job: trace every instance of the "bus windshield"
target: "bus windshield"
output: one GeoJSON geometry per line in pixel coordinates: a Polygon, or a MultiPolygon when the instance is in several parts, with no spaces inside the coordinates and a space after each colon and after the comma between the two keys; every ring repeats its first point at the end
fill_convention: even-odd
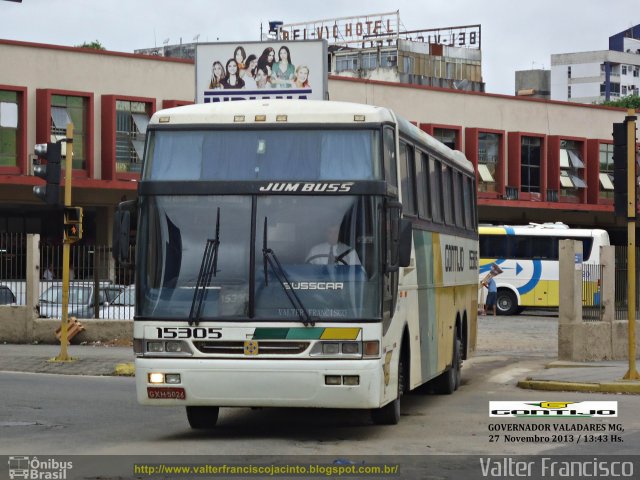
{"type": "Polygon", "coordinates": [[[287,130],[161,130],[151,131],[142,180],[310,180],[377,180],[382,178],[379,134],[377,130],[287,130]]]}
{"type": "Polygon", "coordinates": [[[300,309],[289,299],[293,290],[309,315],[317,319],[374,320],[381,318],[380,227],[381,198],[350,196],[237,196],[233,195],[193,196],[147,196],[141,206],[141,230],[138,258],[142,272],[137,302],[138,316],[145,318],[172,319],[189,317],[199,280],[203,273],[206,244],[217,238],[216,265],[209,269],[210,277],[202,296],[201,320],[245,320],[258,319],[284,321],[301,321],[300,309]],[[276,264],[268,256],[277,258],[276,264]]]}

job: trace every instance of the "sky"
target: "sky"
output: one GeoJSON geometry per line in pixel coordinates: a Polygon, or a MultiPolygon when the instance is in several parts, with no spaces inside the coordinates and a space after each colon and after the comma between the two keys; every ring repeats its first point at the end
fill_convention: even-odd
{"type": "Polygon", "coordinates": [[[238,1],[200,0],[24,0],[20,3],[0,0],[0,39],[7,39],[70,46],[97,40],[109,50],[125,52],[162,45],[167,38],[170,44],[191,43],[198,36],[198,42],[235,42],[260,40],[261,23],[266,32],[269,21],[279,20],[287,24],[350,16],[400,11],[401,28],[412,30],[481,24],[482,34],[482,70],[487,92],[512,95],[515,87],[515,72],[519,70],[550,68],[550,54],[577,52],[608,49],[608,37],[640,23],[640,11],[638,0],[538,0],[534,2],[521,0],[394,0],[369,0],[365,2],[346,2],[342,0],[301,1],[269,0],[244,0],[238,1]]]}

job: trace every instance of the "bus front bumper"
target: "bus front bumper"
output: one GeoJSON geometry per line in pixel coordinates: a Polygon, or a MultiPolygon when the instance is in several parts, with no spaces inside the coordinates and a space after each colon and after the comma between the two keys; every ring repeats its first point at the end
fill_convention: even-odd
{"type": "Polygon", "coordinates": [[[140,357],[135,360],[137,399],[143,405],[169,406],[184,405],[254,407],[310,407],[333,408],[378,408],[381,404],[384,386],[383,360],[379,359],[367,360],[317,360],[313,359],[297,360],[263,360],[189,359],[165,359],[140,357]],[[180,383],[170,384],[151,384],[148,377],[150,373],[180,374],[180,383]],[[337,385],[326,384],[332,380],[336,381],[339,376],[341,384],[337,385]],[[357,376],[358,385],[345,385],[345,381],[353,382],[357,376]],[[163,389],[172,395],[163,395],[163,389]]]}

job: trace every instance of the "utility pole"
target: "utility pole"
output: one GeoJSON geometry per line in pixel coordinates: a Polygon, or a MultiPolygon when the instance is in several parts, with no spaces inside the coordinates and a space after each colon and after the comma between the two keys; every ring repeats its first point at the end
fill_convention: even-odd
{"type": "Polygon", "coordinates": [[[628,193],[628,242],[629,246],[628,267],[628,334],[629,368],[623,379],[632,380],[640,379],[640,376],[636,368],[636,335],[635,331],[636,315],[636,259],[636,215],[637,203],[636,190],[637,186],[636,165],[636,122],[635,109],[628,109],[627,116],[625,120],[627,130],[626,134],[627,138],[626,150],[628,178],[627,177],[628,193]]]}
{"type": "MultiPolygon", "coordinates": [[[[66,228],[64,228],[63,255],[63,289],[62,308],[61,335],[60,339],[61,347],[59,355],[54,359],[57,361],[68,361],[72,360],[68,353],[68,323],[69,279],[70,243],[67,239],[66,232],[66,228]]],[[[71,205],[72,191],[72,168],[73,146],[73,124],[67,124],[66,135],[65,177],[64,192],[64,206],[67,207],[71,205]]]]}
{"type": "Polygon", "coordinates": [[[614,205],[615,215],[626,217],[627,223],[628,248],[627,269],[627,300],[629,369],[622,379],[633,380],[640,379],[636,366],[636,337],[635,328],[637,307],[636,302],[636,267],[637,263],[636,254],[637,179],[636,152],[636,118],[634,109],[628,109],[624,123],[613,123],[614,155],[614,205]]]}

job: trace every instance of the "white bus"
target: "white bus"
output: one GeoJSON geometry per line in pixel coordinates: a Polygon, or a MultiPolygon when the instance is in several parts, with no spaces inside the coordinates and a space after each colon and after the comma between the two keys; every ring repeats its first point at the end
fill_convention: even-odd
{"type": "MultiPolygon", "coordinates": [[[[559,306],[559,240],[564,239],[582,240],[583,246],[583,264],[598,265],[600,261],[600,247],[610,245],[607,231],[596,229],[571,229],[566,225],[559,223],[546,223],[521,226],[483,226],[479,227],[480,241],[480,279],[484,278],[495,262],[503,271],[495,277],[497,288],[497,313],[508,315],[518,313],[527,307],[547,308],[559,306]]],[[[486,293],[483,288],[482,296],[486,298],[486,293]]]]}
{"type": "Polygon", "coordinates": [[[459,387],[461,362],[475,349],[477,305],[477,223],[473,167],[460,152],[454,152],[386,108],[336,102],[271,100],[185,106],[155,113],[150,121],[138,203],[122,204],[116,216],[115,252],[126,251],[127,226],[128,206],[139,215],[137,233],[134,338],[137,397],[141,404],[157,406],[185,406],[191,428],[212,428],[217,422],[220,407],[316,407],[370,409],[375,423],[394,424],[400,420],[400,395],[431,380],[435,392],[451,393],[459,387]]]}

